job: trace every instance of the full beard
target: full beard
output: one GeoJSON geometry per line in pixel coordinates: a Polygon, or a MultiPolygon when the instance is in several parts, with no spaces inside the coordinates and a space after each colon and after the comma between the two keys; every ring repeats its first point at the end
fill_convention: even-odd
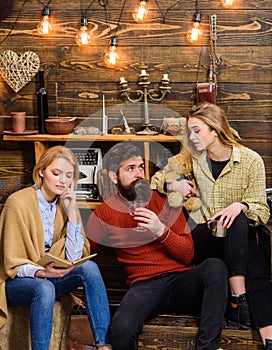
{"type": "Polygon", "coordinates": [[[129,185],[123,185],[118,176],[117,187],[117,188],[121,196],[125,198],[129,201],[148,201],[150,198],[151,194],[150,185],[148,181],[144,179],[138,179],[134,181],[129,185]]]}

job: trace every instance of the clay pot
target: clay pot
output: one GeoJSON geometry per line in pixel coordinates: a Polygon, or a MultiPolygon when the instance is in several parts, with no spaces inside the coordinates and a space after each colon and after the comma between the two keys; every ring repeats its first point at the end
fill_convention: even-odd
{"type": "Polygon", "coordinates": [[[75,122],[73,118],[50,118],[45,120],[46,129],[49,134],[63,135],[71,133],[73,131],[75,124],[75,122]]]}
{"type": "Polygon", "coordinates": [[[12,124],[12,128],[14,132],[19,132],[17,133],[24,132],[26,128],[26,112],[11,112],[12,124]]]}

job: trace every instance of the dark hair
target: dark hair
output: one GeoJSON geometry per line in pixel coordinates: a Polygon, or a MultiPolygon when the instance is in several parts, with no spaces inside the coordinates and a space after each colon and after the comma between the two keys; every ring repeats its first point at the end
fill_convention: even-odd
{"type": "Polygon", "coordinates": [[[126,161],[132,158],[141,157],[142,157],[142,153],[140,149],[131,142],[122,142],[113,146],[107,153],[105,157],[105,166],[108,171],[112,170],[116,173],[117,173],[122,164],[126,161]]]}

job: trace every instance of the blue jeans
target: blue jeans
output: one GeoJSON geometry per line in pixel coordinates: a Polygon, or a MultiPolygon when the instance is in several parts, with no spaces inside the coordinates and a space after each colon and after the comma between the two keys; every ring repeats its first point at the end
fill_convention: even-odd
{"type": "Polygon", "coordinates": [[[182,272],[164,274],[147,280],[137,282],[133,284],[125,295],[113,318],[110,333],[112,346],[114,350],[138,350],[137,341],[145,321],[162,313],[168,312],[201,314],[201,321],[199,325],[198,336],[196,347],[197,350],[216,350],[218,342],[220,338],[225,310],[227,301],[227,270],[224,263],[218,259],[207,259],[206,261],[190,270],[182,272]]]}
{"type": "Polygon", "coordinates": [[[84,287],[85,302],[88,319],[92,330],[96,345],[109,344],[108,331],[110,323],[110,316],[107,296],[104,284],[99,269],[95,262],[91,261],[87,261],[80,265],[74,267],[72,271],[64,277],[58,278],[49,278],[45,279],[39,278],[21,278],[9,279],[6,284],[6,289],[7,301],[9,306],[17,306],[30,307],[30,325],[32,350],[48,350],[50,346],[50,341],[52,330],[53,311],[56,298],[60,297],[73,291],[80,286],[84,287]]]}

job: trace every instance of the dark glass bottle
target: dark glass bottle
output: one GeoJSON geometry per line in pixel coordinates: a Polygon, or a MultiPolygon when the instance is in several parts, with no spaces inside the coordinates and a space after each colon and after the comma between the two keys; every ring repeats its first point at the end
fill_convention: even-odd
{"type": "Polygon", "coordinates": [[[45,125],[45,121],[48,117],[48,104],[47,93],[44,86],[44,71],[39,71],[39,88],[37,92],[37,99],[38,117],[39,133],[43,134],[47,133],[45,125]]]}

